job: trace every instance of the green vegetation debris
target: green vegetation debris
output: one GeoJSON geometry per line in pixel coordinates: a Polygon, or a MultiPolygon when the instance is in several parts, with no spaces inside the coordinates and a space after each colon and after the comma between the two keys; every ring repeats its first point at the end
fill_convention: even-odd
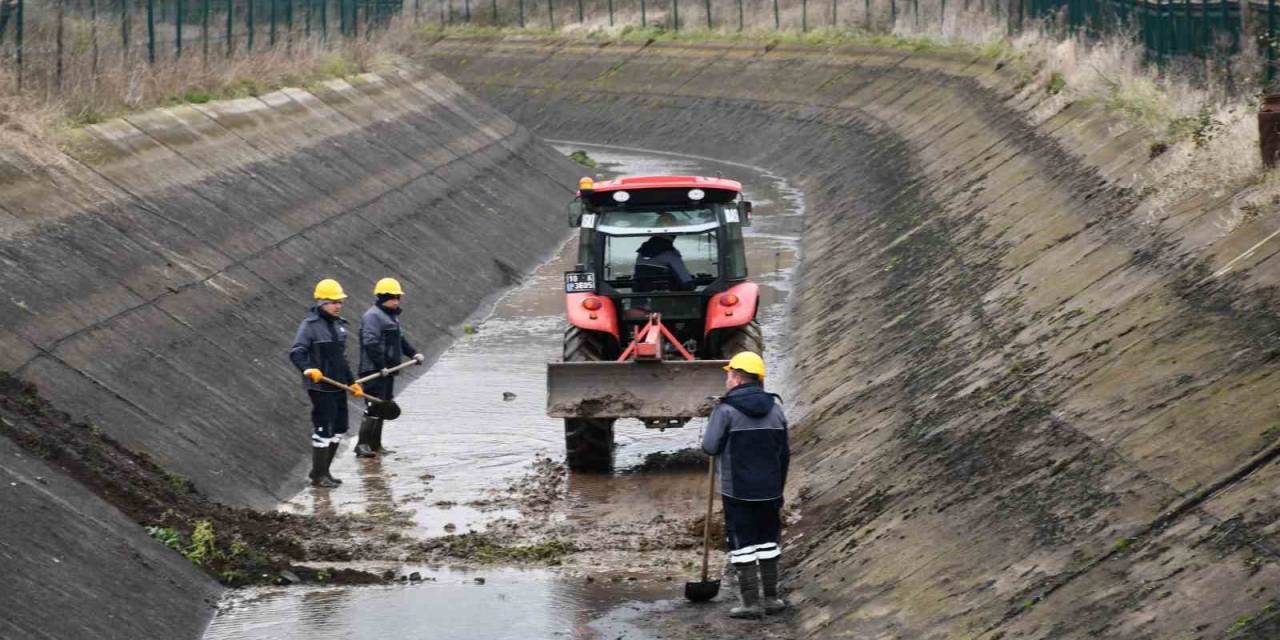
{"type": "Polygon", "coordinates": [[[598,165],[597,161],[591,158],[585,150],[576,150],[568,155],[570,159],[587,168],[595,169],[598,165]]]}
{"type": "Polygon", "coordinates": [[[1051,76],[1046,88],[1047,93],[1051,95],[1057,95],[1065,89],[1067,84],[1065,76],[1059,72],[1054,72],[1051,76]]]}

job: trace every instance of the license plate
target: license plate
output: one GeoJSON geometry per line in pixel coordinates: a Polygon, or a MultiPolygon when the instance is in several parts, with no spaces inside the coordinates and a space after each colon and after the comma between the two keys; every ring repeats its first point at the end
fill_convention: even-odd
{"type": "Polygon", "coordinates": [[[566,293],[596,293],[596,287],[595,274],[592,272],[565,272],[565,289],[566,293]]]}

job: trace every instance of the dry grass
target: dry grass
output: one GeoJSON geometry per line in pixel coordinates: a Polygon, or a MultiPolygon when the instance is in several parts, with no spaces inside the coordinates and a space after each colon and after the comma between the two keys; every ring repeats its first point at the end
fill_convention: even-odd
{"type": "MultiPolygon", "coordinates": [[[[282,37],[275,47],[260,47],[228,57],[219,51],[205,58],[198,43],[180,60],[170,54],[153,65],[145,63],[145,52],[131,51],[127,62],[121,50],[99,51],[96,66],[90,48],[72,46],[65,57],[60,86],[53,66],[47,58],[30,56],[24,75],[23,91],[19,93],[11,64],[0,64],[0,132],[0,151],[13,150],[44,166],[61,161],[55,145],[60,130],[97,123],[132,111],[181,103],[202,103],[218,99],[256,96],[284,86],[306,87],[322,80],[346,77],[377,70],[395,62],[422,42],[421,33],[406,20],[395,20],[385,29],[354,39],[333,38],[326,44],[315,38],[285,42],[282,37]]],[[[88,28],[70,29],[72,35],[88,28]]]]}

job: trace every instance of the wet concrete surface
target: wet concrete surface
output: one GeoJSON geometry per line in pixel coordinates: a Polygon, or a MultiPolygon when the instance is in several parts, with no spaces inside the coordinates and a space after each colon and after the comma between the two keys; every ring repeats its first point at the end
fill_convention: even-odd
{"type": "MultiPolygon", "coordinates": [[[[534,472],[536,460],[564,461],[562,421],[545,417],[545,364],[559,358],[563,328],[562,272],[572,269],[576,248],[573,240],[495,304],[492,312],[396,396],[405,413],[385,428],[383,443],[396,451],[380,460],[357,460],[346,445],[332,472],[348,482],[338,490],[304,490],[281,509],[313,514],[393,513],[409,524],[401,533],[420,540],[470,531],[497,531],[531,540],[552,536],[570,539],[578,550],[554,569],[421,570],[433,580],[416,586],[267,590],[236,594],[221,610],[206,639],[371,637],[431,628],[433,638],[669,638],[639,622],[688,608],[679,598],[684,580],[693,576],[700,519],[707,495],[705,466],[689,464],[671,470],[640,472],[647,456],[697,447],[705,420],[695,419],[681,429],[648,430],[637,420],[619,421],[614,474],[568,474],[555,487],[558,495],[533,518],[518,500],[520,480],[534,472]],[[333,622],[300,632],[319,618],[333,622]],[[484,588],[470,580],[486,576],[484,588]]],[[[601,166],[583,172],[603,176],[649,174],[719,174],[740,180],[756,208],[754,225],[746,231],[751,280],[762,285],[760,311],[771,372],[769,387],[786,394],[785,344],[781,342],[802,224],[803,200],[783,179],[754,168],[644,150],[557,142],[559,151],[586,150],[601,166]]],[[[413,336],[413,295],[406,297],[405,326],[413,336]]],[[[390,563],[399,575],[416,570],[390,563]]],[[[713,554],[713,573],[719,571],[719,554],[713,554]]]]}

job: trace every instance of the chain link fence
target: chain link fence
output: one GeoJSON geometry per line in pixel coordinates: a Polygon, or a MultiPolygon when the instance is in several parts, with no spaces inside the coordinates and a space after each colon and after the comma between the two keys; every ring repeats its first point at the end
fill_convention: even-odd
{"type": "Polygon", "coordinates": [[[1246,52],[1257,58],[1268,83],[1275,77],[1280,15],[1276,0],[1202,2],[1189,0],[839,0],[0,0],[0,77],[7,78],[9,90],[59,92],[73,74],[77,83],[90,82],[107,67],[125,69],[195,58],[206,64],[212,58],[228,59],[266,49],[287,51],[293,46],[330,47],[376,31],[396,20],[417,24],[511,26],[555,30],[575,25],[734,31],[751,30],[807,31],[821,29],[885,33],[897,27],[926,31],[932,26],[945,33],[947,22],[979,14],[1007,25],[1010,36],[1028,28],[1044,28],[1098,38],[1127,33],[1141,40],[1154,62],[1182,59],[1227,60],[1246,52]]]}

